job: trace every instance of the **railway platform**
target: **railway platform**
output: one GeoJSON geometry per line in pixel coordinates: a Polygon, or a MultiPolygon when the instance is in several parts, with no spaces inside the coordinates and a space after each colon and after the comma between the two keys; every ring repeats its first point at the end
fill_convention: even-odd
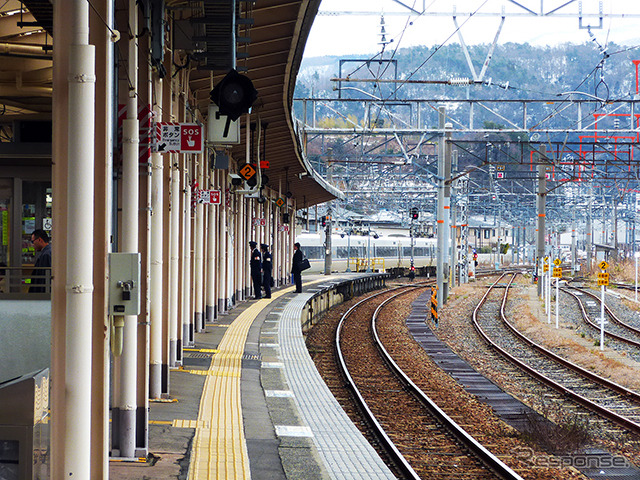
{"type": "Polygon", "coordinates": [[[196,333],[194,348],[185,349],[182,367],[170,372],[170,398],[150,405],[149,457],[138,461],[110,461],[110,479],[306,479],[378,479],[395,478],[363,436],[351,422],[320,377],[306,348],[303,333],[322,312],[348,298],[384,286],[386,274],[341,274],[337,275],[309,275],[304,278],[303,294],[294,294],[292,286],[272,291],[272,298],[246,302],[207,326],[204,332],[196,333]]]}

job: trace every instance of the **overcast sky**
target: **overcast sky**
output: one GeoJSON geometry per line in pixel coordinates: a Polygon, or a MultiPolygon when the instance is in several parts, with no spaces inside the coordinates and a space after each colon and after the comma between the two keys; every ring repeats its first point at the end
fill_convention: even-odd
{"type": "Polygon", "coordinates": [[[460,42],[452,16],[433,16],[428,13],[437,12],[452,13],[455,4],[458,21],[464,40],[468,45],[492,42],[498,30],[503,9],[507,16],[499,37],[499,43],[513,42],[540,45],[549,45],[566,42],[581,43],[594,39],[603,46],[609,41],[628,46],[640,45],[640,0],[602,0],[604,14],[633,14],[638,16],[625,18],[613,17],[604,19],[602,28],[598,28],[599,0],[582,0],[583,26],[592,25],[593,38],[586,28],[580,29],[578,17],[579,4],[577,0],[552,14],[544,16],[527,14],[525,8],[540,13],[541,7],[546,14],[565,4],[569,0],[517,0],[519,6],[507,0],[323,0],[317,17],[312,28],[305,52],[306,57],[327,55],[372,54],[380,51],[381,13],[385,13],[384,19],[387,40],[393,40],[386,48],[391,49],[421,45],[429,46],[460,42]],[[321,12],[366,12],[370,14],[326,15],[321,12]],[[427,14],[417,15],[399,3],[409,6],[419,12],[424,10],[427,14]],[[562,16],[573,13],[572,17],[562,16]]]}

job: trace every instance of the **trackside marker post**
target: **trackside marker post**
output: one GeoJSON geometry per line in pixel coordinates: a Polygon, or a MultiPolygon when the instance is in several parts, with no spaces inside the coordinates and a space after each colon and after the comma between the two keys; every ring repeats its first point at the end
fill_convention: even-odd
{"type": "Polygon", "coordinates": [[[556,329],[560,328],[559,327],[559,282],[562,275],[561,261],[558,257],[554,261],[554,265],[557,265],[553,269],[553,277],[556,278],[556,308],[555,306],[556,313],[555,318],[556,316],[556,329]]]}
{"type": "Polygon", "coordinates": [[[609,275],[606,271],[609,265],[604,260],[598,264],[603,273],[598,273],[598,283],[601,287],[601,307],[600,324],[601,328],[600,335],[600,350],[604,350],[604,339],[605,311],[605,288],[609,283],[609,275]]]}

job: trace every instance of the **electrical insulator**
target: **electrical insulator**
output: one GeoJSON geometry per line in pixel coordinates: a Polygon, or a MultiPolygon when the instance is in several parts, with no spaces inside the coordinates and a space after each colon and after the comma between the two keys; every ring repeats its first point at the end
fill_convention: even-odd
{"type": "Polygon", "coordinates": [[[456,86],[464,85],[468,85],[472,83],[470,78],[462,77],[454,77],[449,80],[449,84],[452,85],[458,85],[456,86]]]}

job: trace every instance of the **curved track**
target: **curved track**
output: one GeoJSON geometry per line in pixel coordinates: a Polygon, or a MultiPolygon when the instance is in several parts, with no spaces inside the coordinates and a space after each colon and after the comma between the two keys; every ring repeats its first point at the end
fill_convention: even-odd
{"type": "Polygon", "coordinates": [[[405,478],[434,478],[444,475],[453,475],[457,478],[485,478],[520,479],[521,477],[492,454],[457,424],[404,374],[383,346],[377,333],[376,321],[382,308],[393,308],[393,302],[406,293],[414,290],[416,285],[374,295],[358,303],[346,312],[339,324],[336,335],[337,354],[347,382],[352,390],[371,429],[376,431],[376,436],[405,478]]]}
{"type": "MultiPolygon", "coordinates": [[[[573,286],[569,288],[564,288],[561,290],[572,296],[578,302],[584,321],[591,327],[599,331],[601,329],[599,322],[601,307],[601,298],[596,294],[585,289],[573,286]],[[596,308],[591,308],[581,299],[581,295],[576,295],[576,291],[593,299],[596,303],[596,308]]],[[[605,301],[605,314],[608,319],[605,328],[605,336],[634,347],[640,350],[640,329],[626,323],[607,306],[605,301]]]]}
{"type": "Polygon", "coordinates": [[[501,301],[497,301],[496,284],[507,275],[505,274],[489,288],[474,310],[473,317],[474,326],[484,340],[509,361],[532,376],[595,413],[636,434],[640,434],[640,394],[614,383],[568,361],[532,341],[520,333],[507,319],[504,312],[508,293],[515,274],[510,279],[504,290],[501,301]],[[492,296],[491,302],[487,301],[492,296]]]}

